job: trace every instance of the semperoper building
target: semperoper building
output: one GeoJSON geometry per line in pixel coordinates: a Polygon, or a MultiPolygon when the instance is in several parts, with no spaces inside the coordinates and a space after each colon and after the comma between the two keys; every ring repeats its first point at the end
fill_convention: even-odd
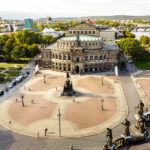
{"type": "Polygon", "coordinates": [[[65,33],[65,37],[63,37],[57,40],[57,42],[50,45],[42,48],[41,51],[41,57],[37,61],[40,67],[62,72],[79,73],[97,72],[110,71],[114,70],[114,66],[118,66],[119,70],[121,68],[126,68],[126,61],[121,53],[119,48],[116,44],[112,42],[108,42],[104,41],[102,37],[100,37],[100,30],[96,26],[82,22],[82,23],[74,26],[67,29],[65,33]]]}

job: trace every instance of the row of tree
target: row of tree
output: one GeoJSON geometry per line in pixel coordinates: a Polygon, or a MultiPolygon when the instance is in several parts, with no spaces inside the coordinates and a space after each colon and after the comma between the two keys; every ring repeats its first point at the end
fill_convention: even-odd
{"type": "Polygon", "coordinates": [[[130,23],[126,24],[124,23],[120,23],[117,21],[101,20],[96,20],[96,24],[98,24],[106,26],[116,27],[120,26],[129,27],[135,27],[135,25],[130,23]]]}
{"type": "Polygon", "coordinates": [[[32,58],[36,55],[40,53],[40,49],[38,48],[38,44],[50,44],[56,41],[56,38],[55,38],[51,36],[43,36],[38,33],[31,31],[24,30],[14,34],[12,34],[9,36],[5,34],[1,36],[0,37],[0,53],[3,58],[8,61],[19,61],[21,57],[22,58],[32,58]]]}
{"type": "Polygon", "coordinates": [[[57,31],[64,31],[68,28],[77,24],[79,24],[79,22],[75,21],[66,22],[60,21],[61,22],[57,22],[52,24],[48,24],[45,22],[41,23],[41,24],[39,27],[37,22],[34,22],[34,28],[38,28],[40,31],[40,32],[44,30],[46,28],[52,28],[56,30],[57,31]]]}
{"type": "Polygon", "coordinates": [[[122,52],[126,55],[130,57],[134,60],[139,61],[145,61],[150,60],[150,53],[147,51],[145,49],[141,44],[142,43],[138,40],[133,38],[125,38],[121,39],[118,43],[117,41],[117,44],[120,48],[122,52]]]}

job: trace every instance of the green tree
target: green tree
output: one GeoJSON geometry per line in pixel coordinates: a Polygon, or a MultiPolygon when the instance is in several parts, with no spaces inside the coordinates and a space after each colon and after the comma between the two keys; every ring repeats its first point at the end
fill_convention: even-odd
{"type": "Polygon", "coordinates": [[[11,59],[15,61],[19,61],[20,59],[20,58],[24,57],[24,54],[22,52],[22,46],[20,44],[16,43],[15,42],[13,49],[10,54],[11,55],[11,59]]]}
{"type": "Polygon", "coordinates": [[[148,44],[150,42],[150,38],[148,36],[144,36],[144,35],[140,37],[140,42],[143,44],[148,44]]]}
{"type": "Polygon", "coordinates": [[[11,61],[11,52],[13,49],[13,44],[14,44],[12,40],[13,39],[8,39],[5,43],[3,51],[4,51],[5,59],[9,61],[10,59],[11,61]]]}
{"type": "Polygon", "coordinates": [[[28,50],[30,55],[28,56],[32,58],[35,56],[40,53],[40,51],[37,45],[35,44],[30,45],[32,46],[28,46],[28,50]]]}
{"type": "Polygon", "coordinates": [[[5,43],[9,38],[9,36],[5,34],[3,35],[1,35],[0,38],[0,48],[4,48],[2,47],[6,44],[5,43]]]}
{"type": "Polygon", "coordinates": [[[31,44],[36,44],[40,43],[41,37],[42,36],[38,35],[40,34],[33,31],[23,30],[24,31],[20,31],[16,34],[15,35],[15,41],[16,39],[17,43],[24,44],[33,45],[31,44]]]}
{"type": "Polygon", "coordinates": [[[140,44],[140,43],[137,39],[131,38],[124,38],[126,39],[122,39],[117,43],[120,48],[121,48],[122,52],[129,56],[130,57],[132,57],[132,59],[137,60],[148,60],[149,58],[149,53],[146,51],[145,50],[140,44]]]}
{"type": "Polygon", "coordinates": [[[125,38],[135,38],[135,35],[126,30],[122,31],[122,33],[123,33],[125,38]]]}
{"type": "Polygon", "coordinates": [[[46,44],[50,44],[56,41],[56,38],[53,37],[49,35],[45,35],[47,36],[43,36],[42,39],[43,43],[46,44]]]}

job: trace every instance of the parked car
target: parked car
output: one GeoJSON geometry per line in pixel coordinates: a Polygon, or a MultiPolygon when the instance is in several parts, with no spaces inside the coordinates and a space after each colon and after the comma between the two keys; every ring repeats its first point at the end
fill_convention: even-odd
{"type": "Polygon", "coordinates": [[[30,70],[28,68],[26,71],[27,76],[28,75],[30,74],[30,70]]]}
{"type": "Polygon", "coordinates": [[[16,82],[21,82],[23,80],[23,76],[21,74],[20,76],[16,78],[16,82]]]}
{"type": "Polygon", "coordinates": [[[27,74],[22,74],[23,78],[26,78],[27,76],[27,74]]]}
{"type": "Polygon", "coordinates": [[[13,85],[11,82],[8,86],[9,90],[10,89],[14,86],[13,85]]]}
{"type": "Polygon", "coordinates": [[[4,95],[4,90],[0,89],[0,96],[4,95]]]}
{"type": "Polygon", "coordinates": [[[13,86],[17,85],[16,84],[16,81],[14,81],[16,80],[12,81],[13,86]]]}

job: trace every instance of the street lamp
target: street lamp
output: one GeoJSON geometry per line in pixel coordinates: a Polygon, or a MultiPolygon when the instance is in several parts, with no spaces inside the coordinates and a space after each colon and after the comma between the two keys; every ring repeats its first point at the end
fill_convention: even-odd
{"type": "Polygon", "coordinates": [[[24,95],[21,95],[22,103],[23,108],[24,106],[24,95]]]}
{"type": "Polygon", "coordinates": [[[60,123],[61,119],[60,121],[61,117],[60,108],[58,111],[57,117],[58,115],[59,125],[59,137],[61,137],[61,121],[60,123]]]}
{"type": "Polygon", "coordinates": [[[47,136],[47,133],[48,129],[46,127],[45,129],[45,136],[47,136]]]}
{"type": "Polygon", "coordinates": [[[45,73],[43,76],[44,78],[44,83],[46,83],[45,79],[46,77],[45,73]]]}
{"type": "Polygon", "coordinates": [[[102,104],[101,107],[102,112],[104,110],[103,105],[104,99],[99,100],[101,101],[102,104]]]}
{"type": "Polygon", "coordinates": [[[103,86],[103,77],[101,77],[101,83],[103,86]]]}

